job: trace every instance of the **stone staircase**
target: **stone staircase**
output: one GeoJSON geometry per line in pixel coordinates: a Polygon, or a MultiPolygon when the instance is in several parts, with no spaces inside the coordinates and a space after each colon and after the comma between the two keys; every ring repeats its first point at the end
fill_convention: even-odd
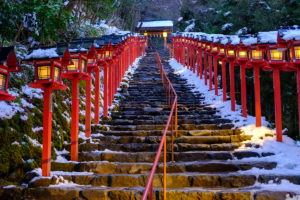
{"type": "MultiPolygon", "coordinates": [[[[32,179],[36,176],[33,172],[26,175],[25,182],[29,184],[27,188],[20,187],[0,190],[0,196],[10,199],[61,199],[66,200],[70,199],[107,200],[137,200],[141,199],[165,126],[171,110],[167,105],[155,57],[155,51],[147,50],[147,56],[142,59],[138,68],[129,84],[128,91],[118,110],[111,113],[112,120],[101,122],[109,125],[109,131],[97,130],[93,132],[92,140],[81,141],[79,148],[79,162],[52,162],[52,171],[62,171],[61,176],[54,176],[50,178],[32,179]],[[56,185],[64,180],[71,181],[77,185],[56,185]],[[83,174],[79,172],[93,172],[89,174],[83,174]]],[[[174,137],[174,163],[171,162],[171,131],[168,132],[167,141],[167,200],[174,200],[258,200],[285,199],[287,192],[262,191],[255,183],[267,183],[272,180],[278,183],[283,179],[287,179],[296,184],[300,184],[300,176],[252,175],[238,173],[239,170],[246,171],[254,167],[268,170],[276,167],[277,162],[250,162],[242,161],[241,158],[271,156],[273,153],[265,152],[261,154],[249,151],[233,151],[241,146],[243,141],[250,140],[251,136],[243,135],[240,129],[233,129],[230,120],[221,118],[215,109],[201,103],[203,99],[202,94],[191,92],[193,85],[188,85],[187,81],[174,74],[167,62],[168,58],[168,51],[160,50],[160,56],[164,67],[178,95],[178,137],[174,137]]],[[[153,182],[154,190],[154,200],[163,200],[163,152],[160,159],[153,182]]],[[[65,159],[70,159],[70,155],[65,154],[65,159]]],[[[70,146],[65,146],[69,150],[70,146]]],[[[294,195],[290,192],[290,196],[294,195]]]]}

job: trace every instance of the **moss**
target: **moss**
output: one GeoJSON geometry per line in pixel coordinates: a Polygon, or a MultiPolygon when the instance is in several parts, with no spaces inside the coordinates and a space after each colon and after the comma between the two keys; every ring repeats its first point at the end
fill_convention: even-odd
{"type": "Polygon", "coordinates": [[[103,117],[102,120],[113,120],[109,117],[103,117]]]}

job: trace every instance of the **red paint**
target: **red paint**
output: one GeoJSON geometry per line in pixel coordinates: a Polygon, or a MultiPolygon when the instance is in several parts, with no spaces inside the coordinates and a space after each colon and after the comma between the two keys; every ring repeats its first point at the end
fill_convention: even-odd
{"type": "Polygon", "coordinates": [[[103,97],[104,95],[103,104],[104,104],[103,107],[103,117],[107,117],[108,115],[108,105],[109,99],[108,84],[108,77],[109,79],[108,74],[109,70],[108,67],[104,67],[104,93],[103,97]]]}
{"type": "Polygon", "coordinates": [[[234,111],[235,111],[235,87],[234,72],[234,65],[231,61],[230,63],[230,85],[231,101],[231,110],[234,111]]]}
{"type": "MultiPolygon", "coordinates": [[[[297,86],[298,100],[298,112],[300,115],[300,91],[299,93],[300,87],[300,68],[298,68],[297,71],[297,86]]],[[[298,117],[299,123],[299,132],[300,130],[300,117],[298,117]]]]}
{"type": "Polygon", "coordinates": [[[204,75],[205,85],[207,85],[207,55],[208,54],[204,53],[204,75]]]}
{"type": "Polygon", "coordinates": [[[277,141],[280,142],[282,142],[282,119],[281,102],[281,97],[280,80],[280,71],[278,68],[274,68],[273,70],[274,80],[273,78],[274,84],[274,91],[275,109],[275,115],[276,133],[277,141]]]}
{"type": "Polygon", "coordinates": [[[92,80],[86,80],[86,106],[85,123],[85,137],[89,138],[91,135],[91,88],[92,80]]]}
{"type": "Polygon", "coordinates": [[[78,76],[72,79],[72,108],[71,127],[71,161],[78,161],[78,140],[79,122],[79,93],[78,95],[79,80],[78,76]]]}
{"type": "Polygon", "coordinates": [[[214,60],[214,75],[215,89],[215,95],[218,96],[218,67],[217,58],[215,55],[214,60]]]}
{"type": "Polygon", "coordinates": [[[46,88],[44,90],[44,96],[43,125],[43,143],[42,162],[42,176],[47,177],[51,176],[50,175],[51,167],[51,144],[52,124],[52,112],[50,112],[50,103],[50,97],[52,94],[52,89],[46,88]]]}
{"type": "Polygon", "coordinates": [[[209,91],[212,91],[212,57],[213,56],[209,55],[209,91]]]}
{"type": "Polygon", "coordinates": [[[254,67],[254,79],[255,95],[255,105],[256,121],[256,127],[260,127],[261,125],[261,103],[260,86],[259,69],[259,67],[254,67]]]}
{"type": "Polygon", "coordinates": [[[187,47],[187,69],[189,69],[189,57],[190,59],[189,54],[189,47],[187,47]]]}
{"type": "Polygon", "coordinates": [[[200,51],[200,79],[204,78],[203,77],[203,62],[202,55],[202,51],[200,51]]]}
{"type": "Polygon", "coordinates": [[[226,63],[224,60],[222,63],[222,79],[223,93],[223,102],[227,101],[226,92],[227,92],[226,89],[226,63]]]}
{"type": "Polygon", "coordinates": [[[100,113],[99,109],[100,107],[100,72],[95,72],[95,100],[94,107],[95,105],[94,112],[94,124],[99,124],[100,116],[99,117],[100,113]]]}
{"type": "Polygon", "coordinates": [[[247,118],[247,104],[246,87],[246,78],[245,69],[245,65],[241,65],[240,68],[241,74],[240,72],[241,76],[241,94],[242,110],[242,116],[246,118],[247,118]]]}

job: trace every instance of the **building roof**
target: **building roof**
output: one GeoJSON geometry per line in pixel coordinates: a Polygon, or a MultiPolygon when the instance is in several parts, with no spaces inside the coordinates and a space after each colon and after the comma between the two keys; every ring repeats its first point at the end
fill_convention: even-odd
{"type": "MultiPolygon", "coordinates": [[[[164,27],[173,27],[173,21],[169,20],[143,20],[142,28],[149,28],[164,27]]],[[[137,28],[139,27],[141,22],[138,22],[137,27],[137,28]]]]}

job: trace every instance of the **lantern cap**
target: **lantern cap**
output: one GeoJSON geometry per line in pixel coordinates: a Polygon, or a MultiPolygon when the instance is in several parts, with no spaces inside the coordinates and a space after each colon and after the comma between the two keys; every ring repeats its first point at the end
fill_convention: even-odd
{"type": "Polygon", "coordinates": [[[97,38],[95,41],[94,45],[96,49],[102,49],[104,47],[105,43],[105,38],[103,37],[99,37],[101,38],[97,38]]]}
{"type": "MultiPolygon", "coordinates": [[[[69,51],[70,53],[74,53],[87,52],[89,49],[84,48],[84,42],[82,41],[76,41],[74,42],[70,42],[69,45],[69,51]]],[[[92,42],[91,43],[92,45],[92,42]]]]}
{"type": "Polygon", "coordinates": [[[12,46],[10,47],[0,47],[0,64],[4,64],[6,62],[7,67],[8,65],[9,72],[16,72],[23,71],[21,67],[19,66],[17,57],[16,56],[14,52],[14,47],[12,46]]]}
{"type": "Polygon", "coordinates": [[[267,32],[259,32],[258,35],[258,44],[277,44],[277,38],[278,32],[276,31],[271,31],[267,32]]]}
{"type": "Polygon", "coordinates": [[[295,25],[293,26],[288,26],[282,27],[284,26],[278,27],[275,28],[278,30],[278,34],[281,40],[287,40],[285,41],[294,40],[300,40],[300,27],[297,26],[299,25],[295,25]]]}
{"type": "Polygon", "coordinates": [[[63,57],[65,53],[68,48],[68,44],[66,43],[60,43],[56,46],[52,46],[33,48],[29,48],[29,52],[28,54],[23,61],[39,60],[46,59],[59,58],[63,57]]]}

